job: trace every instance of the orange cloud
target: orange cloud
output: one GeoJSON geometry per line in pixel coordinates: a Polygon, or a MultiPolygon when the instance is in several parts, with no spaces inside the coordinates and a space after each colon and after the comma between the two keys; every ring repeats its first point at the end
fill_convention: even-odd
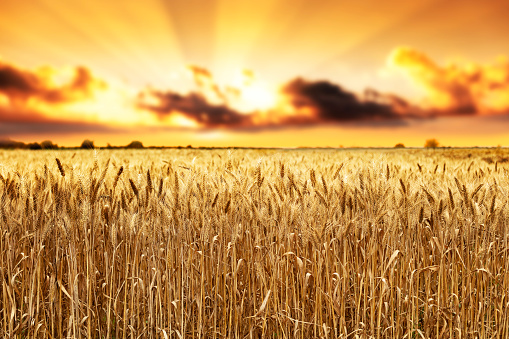
{"type": "MultiPolygon", "coordinates": [[[[80,66],[71,68],[63,68],[41,67],[34,70],[28,70],[0,60],[0,122],[2,126],[0,135],[9,135],[9,133],[40,133],[44,132],[53,133],[72,133],[82,131],[112,131],[119,128],[113,124],[105,123],[105,118],[110,116],[110,111],[117,109],[122,109],[122,102],[118,100],[105,105],[105,98],[116,95],[116,89],[110,89],[106,82],[94,76],[88,68],[80,66]]],[[[139,116],[138,111],[130,114],[139,116]]],[[[114,99],[121,98],[118,94],[114,99]]]]}
{"type": "Polygon", "coordinates": [[[191,72],[194,80],[199,89],[211,100],[218,102],[222,102],[227,101],[227,97],[220,88],[218,84],[214,80],[212,75],[210,71],[202,67],[194,65],[189,65],[188,68],[191,72]]]}
{"type": "Polygon", "coordinates": [[[394,50],[390,57],[390,63],[405,72],[415,81],[426,89],[431,101],[431,109],[435,109],[442,113],[457,114],[504,114],[509,113],[509,61],[505,58],[501,58],[495,64],[483,65],[473,63],[467,64],[450,64],[446,66],[440,66],[424,53],[413,49],[400,47],[394,50]]]}
{"type": "Polygon", "coordinates": [[[98,80],[93,77],[88,69],[84,67],[77,67],[71,71],[70,79],[63,83],[58,83],[62,74],[53,69],[47,67],[32,71],[23,69],[0,61],[0,95],[2,95],[15,105],[21,105],[30,99],[34,99],[51,104],[55,104],[80,100],[92,96],[94,89],[98,87],[102,88],[106,86],[104,82],[98,80]]]}

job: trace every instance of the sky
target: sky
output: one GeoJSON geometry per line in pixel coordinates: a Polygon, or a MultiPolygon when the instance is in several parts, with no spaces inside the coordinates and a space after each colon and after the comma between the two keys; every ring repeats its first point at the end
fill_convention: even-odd
{"type": "Polygon", "coordinates": [[[423,146],[426,139],[435,138],[444,146],[509,146],[509,34],[509,2],[504,0],[331,1],[279,0],[101,0],[28,0],[20,1],[0,0],[0,138],[31,142],[49,139],[60,145],[76,146],[85,138],[94,140],[96,145],[125,145],[139,139],[144,145],[177,146],[339,147],[391,147],[400,142],[408,146],[423,146]]]}

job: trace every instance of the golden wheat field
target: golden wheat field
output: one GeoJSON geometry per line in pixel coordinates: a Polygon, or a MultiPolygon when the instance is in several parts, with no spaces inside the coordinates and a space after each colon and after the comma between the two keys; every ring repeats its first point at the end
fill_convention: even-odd
{"type": "Polygon", "coordinates": [[[181,150],[98,150],[0,151],[0,271],[1,277],[0,336],[6,338],[399,338],[509,338],[509,177],[509,151],[503,149],[485,150],[208,150],[187,149],[181,150]]]}

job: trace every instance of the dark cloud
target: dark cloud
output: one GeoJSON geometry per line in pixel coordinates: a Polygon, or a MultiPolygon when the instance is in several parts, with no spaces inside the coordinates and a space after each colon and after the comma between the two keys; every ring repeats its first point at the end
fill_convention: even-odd
{"type": "Polygon", "coordinates": [[[144,93],[140,94],[140,100],[139,107],[149,110],[163,117],[176,112],[183,114],[187,117],[200,124],[210,128],[215,127],[240,127],[250,125],[250,119],[249,115],[240,113],[230,108],[224,104],[216,105],[209,103],[205,97],[199,93],[190,93],[186,95],[179,94],[171,91],[152,91],[149,93],[144,93]],[[158,101],[157,105],[143,103],[146,95],[150,96],[158,101]]]}
{"type": "Polygon", "coordinates": [[[40,72],[34,72],[26,70],[4,63],[0,61],[0,93],[6,96],[13,101],[17,102],[21,101],[25,101],[30,98],[34,98],[49,103],[60,103],[78,100],[91,96],[95,88],[105,88],[105,83],[94,78],[89,70],[83,67],[78,67],[74,69],[74,75],[69,83],[59,86],[55,86],[50,83],[49,79],[40,72]]]}
{"type": "MultiPolygon", "coordinates": [[[[401,114],[396,111],[394,105],[396,101],[394,96],[390,97],[386,97],[379,93],[373,90],[366,91],[370,95],[364,100],[362,100],[354,94],[345,90],[338,85],[327,81],[309,81],[301,78],[297,78],[284,86],[282,92],[290,97],[292,105],[298,108],[307,107],[316,112],[316,122],[322,123],[329,122],[336,122],[362,120],[378,120],[397,119],[401,118],[401,114]]],[[[398,102],[401,106],[407,105],[405,100],[397,98],[398,102]]]]}
{"type": "Polygon", "coordinates": [[[36,92],[42,87],[41,82],[36,76],[28,72],[23,71],[15,68],[9,65],[1,64],[0,62],[0,92],[2,92],[8,96],[19,96],[21,97],[28,96],[32,93],[36,92]]]}

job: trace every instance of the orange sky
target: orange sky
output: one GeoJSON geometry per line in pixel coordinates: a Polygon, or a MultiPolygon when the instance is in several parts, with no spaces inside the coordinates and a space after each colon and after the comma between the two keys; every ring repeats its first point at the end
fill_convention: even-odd
{"type": "Polygon", "coordinates": [[[246,146],[392,146],[399,141],[411,146],[422,146],[426,138],[435,137],[445,146],[509,145],[509,73],[509,2],[489,0],[350,1],[329,1],[280,0],[240,1],[228,0],[64,1],[58,0],[14,1],[0,0],[0,139],[7,138],[29,142],[50,139],[62,145],[77,145],[85,138],[95,139],[97,145],[126,144],[132,140],[142,140],[145,145],[246,146]]]}

